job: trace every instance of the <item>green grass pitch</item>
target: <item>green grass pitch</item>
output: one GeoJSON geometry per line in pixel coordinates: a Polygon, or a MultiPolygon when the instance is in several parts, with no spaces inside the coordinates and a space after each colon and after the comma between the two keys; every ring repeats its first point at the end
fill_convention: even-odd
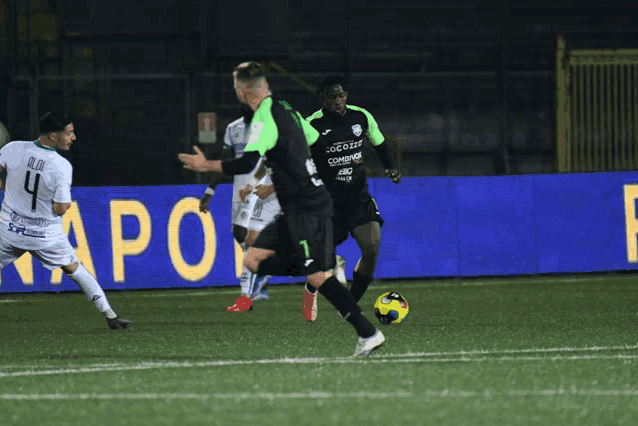
{"type": "Polygon", "coordinates": [[[360,303],[365,312],[386,335],[386,344],[367,359],[351,358],[357,339],[353,330],[320,295],[318,322],[306,323],[300,313],[302,286],[295,285],[270,286],[270,301],[257,301],[253,312],[231,313],[224,312],[237,295],[237,288],[110,292],[108,296],[116,312],[135,323],[130,330],[108,330],[102,317],[81,293],[45,294],[5,294],[0,297],[0,425],[297,425],[632,425],[638,423],[638,344],[637,335],[638,275],[610,274],[606,275],[521,277],[457,280],[386,281],[374,282],[360,303]],[[411,305],[408,319],[403,324],[383,326],[373,316],[374,299],[387,290],[402,293],[411,305]]]}

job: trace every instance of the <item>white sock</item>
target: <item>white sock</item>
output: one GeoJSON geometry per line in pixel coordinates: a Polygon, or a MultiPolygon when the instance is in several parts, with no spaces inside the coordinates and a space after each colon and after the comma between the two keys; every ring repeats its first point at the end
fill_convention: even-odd
{"type": "Polygon", "coordinates": [[[240,284],[241,294],[245,295],[250,297],[253,289],[256,277],[256,274],[253,274],[244,264],[242,267],[242,273],[240,279],[240,284]]]}
{"type": "Polygon", "coordinates": [[[77,284],[86,295],[89,300],[108,318],[114,318],[117,316],[113,311],[103,290],[95,278],[85,269],[81,263],[80,263],[76,271],[71,274],[66,275],[77,284]]]}

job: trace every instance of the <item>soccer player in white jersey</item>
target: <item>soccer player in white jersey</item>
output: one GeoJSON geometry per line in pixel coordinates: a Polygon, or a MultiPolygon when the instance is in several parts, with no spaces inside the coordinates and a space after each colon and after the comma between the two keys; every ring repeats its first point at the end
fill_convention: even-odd
{"type": "Polygon", "coordinates": [[[12,263],[26,252],[30,253],[48,269],[62,268],[66,275],[78,285],[92,303],[104,314],[109,329],[124,329],[132,325],[130,321],[118,317],[112,309],[103,290],[93,276],[83,267],[63,230],[62,217],[72,205],[70,189],[72,181],[72,167],[68,160],[57,153],[55,149],[68,150],[76,138],[72,121],[68,116],[50,112],[40,119],[40,137],[34,141],[16,141],[8,143],[0,149],[0,173],[7,171],[5,194],[0,211],[0,269],[12,263]]]}
{"type": "MultiPolygon", "coordinates": [[[[232,234],[245,253],[259,233],[280,211],[279,204],[274,194],[266,188],[271,184],[269,175],[265,172],[265,168],[260,168],[260,162],[250,174],[234,176],[232,203],[232,234]],[[240,194],[241,189],[249,186],[252,191],[244,191],[240,194]]],[[[230,312],[239,312],[252,310],[252,300],[266,300],[270,297],[265,287],[271,276],[258,277],[244,266],[240,278],[240,297],[226,310],[230,312]]],[[[253,112],[248,106],[241,104],[242,117],[230,123],[227,127],[225,132],[221,158],[231,158],[233,151],[235,158],[241,157],[247,144],[247,129],[253,116],[253,112]]],[[[200,201],[200,212],[205,213],[209,212],[208,205],[218,184],[222,182],[223,174],[212,174],[208,187],[200,201]]]]}

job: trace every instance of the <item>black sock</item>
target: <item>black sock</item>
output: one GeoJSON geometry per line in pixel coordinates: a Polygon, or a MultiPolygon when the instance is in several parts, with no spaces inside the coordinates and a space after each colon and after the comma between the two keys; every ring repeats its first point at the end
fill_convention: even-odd
{"type": "Polygon", "coordinates": [[[305,283],[305,288],[312,294],[313,294],[317,292],[317,288],[316,288],[313,286],[308,282],[305,283]]]}
{"type": "Polygon", "coordinates": [[[359,301],[366,291],[373,279],[372,277],[368,277],[360,274],[354,270],[353,275],[353,282],[350,290],[358,304],[359,301]]]}
{"type": "Polygon", "coordinates": [[[330,276],[318,289],[320,293],[324,296],[355,329],[359,336],[365,338],[371,337],[377,330],[364,315],[351,293],[337,280],[335,276],[330,276]]]}
{"type": "Polygon", "coordinates": [[[283,258],[277,255],[274,255],[260,262],[257,273],[258,277],[262,277],[267,275],[278,276],[303,276],[300,265],[298,265],[294,258],[283,258]]]}

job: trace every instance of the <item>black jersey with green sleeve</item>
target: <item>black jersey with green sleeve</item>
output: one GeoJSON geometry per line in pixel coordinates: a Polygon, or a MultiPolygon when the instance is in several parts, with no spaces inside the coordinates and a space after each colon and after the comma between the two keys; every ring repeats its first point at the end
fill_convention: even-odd
{"type": "Polygon", "coordinates": [[[319,177],[308,147],[318,140],[319,134],[288,102],[278,97],[268,97],[262,101],[256,111],[251,123],[245,152],[256,151],[266,158],[266,164],[272,171],[272,180],[279,203],[283,212],[299,211],[331,216],[333,214],[331,197],[323,182],[319,177]]]}
{"type": "Polygon", "coordinates": [[[368,189],[363,154],[363,144],[366,140],[374,146],[380,145],[384,139],[373,116],[363,108],[347,105],[345,115],[337,115],[323,108],[305,119],[322,135],[321,142],[326,153],[319,158],[315,158],[320,176],[334,199],[346,199],[368,189]]]}

